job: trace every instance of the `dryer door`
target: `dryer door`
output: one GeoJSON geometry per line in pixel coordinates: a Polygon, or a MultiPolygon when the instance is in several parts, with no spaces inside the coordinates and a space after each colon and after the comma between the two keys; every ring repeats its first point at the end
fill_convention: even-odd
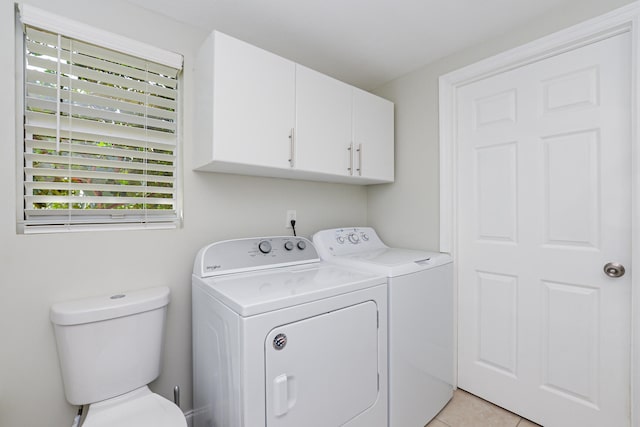
{"type": "Polygon", "coordinates": [[[386,345],[378,342],[377,304],[370,301],[274,328],[267,336],[265,343],[267,425],[281,427],[342,426],[374,404],[378,396],[378,345],[386,345]]]}

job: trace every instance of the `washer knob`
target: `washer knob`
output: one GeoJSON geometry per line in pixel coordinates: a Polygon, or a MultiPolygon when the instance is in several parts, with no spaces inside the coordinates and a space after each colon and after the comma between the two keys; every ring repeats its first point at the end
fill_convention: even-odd
{"type": "Polygon", "coordinates": [[[363,241],[367,241],[369,240],[369,236],[365,233],[361,233],[363,234],[361,236],[363,241]]]}
{"type": "Polygon", "coordinates": [[[359,243],[360,239],[357,234],[353,233],[352,233],[348,235],[348,239],[352,244],[356,244],[359,243]]]}
{"type": "Polygon", "coordinates": [[[298,249],[302,250],[306,249],[306,244],[303,240],[299,240],[301,241],[298,241],[297,245],[298,249]]]}
{"type": "Polygon", "coordinates": [[[343,236],[338,236],[336,239],[339,244],[344,244],[345,240],[343,236]]]}
{"type": "Polygon", "coordinates": [[[284,245],[284,247],[287,251],[291,251],[294,247],[293,243],[290,241],[286,241],[284,245]]]}
{"type": "Polygon", "coordinates": [[[261,241],[258,246],[258,248],[262,254],[267,254],[271,251],[272,247],[270,243],[267,241],[261,241]]]}

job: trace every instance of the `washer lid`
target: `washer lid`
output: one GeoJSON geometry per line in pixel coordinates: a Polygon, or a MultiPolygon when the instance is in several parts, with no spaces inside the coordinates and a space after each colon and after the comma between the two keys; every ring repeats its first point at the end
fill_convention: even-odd
{"type": "Polygon", "coordinates": [[[331,260],[340,264],[350,266],[354,268],[359,268],[389,277],[395,277],[423,270],[429,269],[446,264],[451,263],[452,259],[448,254],[395,248],[382,249],[358,253],[353,253],[342,257],[338,256],[332,258],[331,260]]]}
{"type": "Polygon", "coordinates": [[[86,427],[187,427],[186,420],[181,410],[174,404],[168,400],[152,392],[145,386],[130,393],[90,405],[86,419],[81,426],[86,427]]]}
{"type": "Polygon", "coordinates": [[[313,240],[321,259],[352,267],[366,270],[389,277],[395,277],[435,267],[452,262],[451,258],[448,254],[407,249],[391,248],[384,244],[372,227],[353,227],[322,230],[313,235],[313,240]]]}
{"type": "Polygon", "coordinates": [[[194,275],[194,284],[200,286],[208,293],[221,301],[230,308],[242,316],[250,316],[310,302],[386,283],[386,278],[380,275],[354,270],[350,268],[333,264],[319,262],[311,264],[276,268],[267,270],[203,278],[194,275]]]}

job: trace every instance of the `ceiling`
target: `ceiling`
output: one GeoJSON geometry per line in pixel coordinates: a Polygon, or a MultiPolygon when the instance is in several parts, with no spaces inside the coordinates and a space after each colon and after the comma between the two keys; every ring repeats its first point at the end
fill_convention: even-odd
{"type": "Polygon", "coordinates": [[[372,89],[422,66],[479,42],[498,36],[525,23],[529,20],[575,0],[181,0],[127,0],[133,4],[168,15],[172,18],[208,31],[215,29],[362,88],[372,89]]]}

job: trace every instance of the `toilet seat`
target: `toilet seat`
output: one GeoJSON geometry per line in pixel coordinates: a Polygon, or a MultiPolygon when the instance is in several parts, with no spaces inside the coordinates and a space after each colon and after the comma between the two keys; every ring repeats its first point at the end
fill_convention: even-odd
{"type": "Polygon", "coordinates": [[[82,427],[186,427],[187,423],[183,413],[174,403],[152,392],[148,387],[144,386],[129,393],[96,403],[90,405],[82,427]]]}

